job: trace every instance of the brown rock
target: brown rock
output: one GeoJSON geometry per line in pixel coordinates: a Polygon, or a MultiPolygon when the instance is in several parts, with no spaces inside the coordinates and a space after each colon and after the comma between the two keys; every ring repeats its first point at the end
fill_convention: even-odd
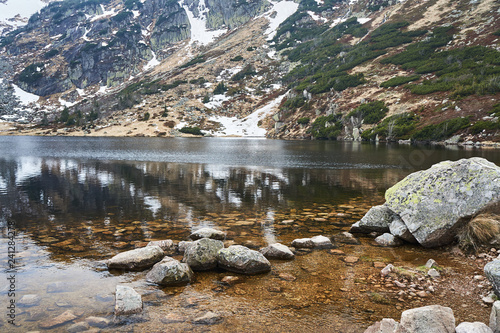
{"type": "Polygon", "coordinates": [[[179,314],[173,313],[169,313],[164,317],[160,319],[161,322],[165,324],[176,323],[184,322],[187,321],[187,317],[183,316],[179,314]]]}
{"type": "Polygon", "coordinates": [[[280,279],[287,281],[293,281],[297,279],[296,277],[288,273],[280,273],[279,276],[280,279]]]}
{"type": "Polygon", "coordinates": [[[373,265],[375,268],[382,269],[386,267],[386,264],[382,262],[373,262],[373,265]]]}
{"type": "Polygon", "coordinates": [[[329,251],[331,254],[338,255],[344,255],[345,253],[344,251],[337,249],[333,249],[329,251]]]}
{"type": "Polygon", "coordinates": [[[349,263],[355,263],[359,261],[359,258],[355,256],[346,256],[343,260],[344,262],[349,263]]]}
{"type": "Polygon", "coordinates": [[[54,318],[44,320],[38,325],[42,328],[47,329],[53,328],[57,326],[62,325],[71,321],[72,321],[78,317],[73,314],[73,312],[69,310],[54,318]]]}
{"type": "Polygon", "coordinates": [[[242,282],[242,279],[236,276],[226,276],[220,281],[228,285],[235,285],[237,283],[242,282]]]}

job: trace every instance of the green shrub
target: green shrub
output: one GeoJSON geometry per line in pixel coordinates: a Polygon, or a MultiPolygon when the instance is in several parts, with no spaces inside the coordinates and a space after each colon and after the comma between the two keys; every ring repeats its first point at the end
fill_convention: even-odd
{"type": "Polygon", "coordinates": [[[287,99],[283,104],[281,108],[281,109],[288,110],[293,110],[297,109],[301,107],[305,104],[305,99],[302,95],[298,95],[298,96],[291,98],[287,99]]]}
{"type": "Polygon", "coordinates": [[[394,115],[385,119],[379,124],[375,127],[369,130],[363,132],[361,135],[364,140],[374,140],[378,134],[380,138],[392,139],[396,140],[403,139],[408,139],[413,131],[414,131],[419,120],[418,116],[412,113],[404,113],[402,114],[394,115]]]}
{"type": "Polygon", "coordinates": [[[498,121],[492,122],[494,121],[488,121],[480,120],[482,121],[478,121],[473,125],[470,128],[471,133],[476,134],[480,133],[484,130],[488,131],[500,129],[500,124],[498,121]]]}
{"type": "Polygon", "coordinates": [[[380,87],[386,88],[391,87],[393,87],[405,84],[410,82],[415,81],[420,79],[420,75],[413,75],[408,77],[404,76],[398,76],[390,79],[380,84],[380,87]]]}
{"type": "Polygon", "coordinates": [[[464,118],[459,117],[461,118],[457,118],[444,121],[438,124],[428,125],[423,128],[415,133],[412,137],[413,140],[418,141],[437,141],[445,139],[450,137],[458,131],[466,128],[470,126],[470,121],[468,117],[464,118]]]}
{"type": "Polygon", "coordinates": [[[44,58],[47,59],[51,58],[59,54],[59,50],[57,49],[53,49],[49,51],[44,54],[44,58]]]}
{"type": "Polygon", "coordinates": [[[29,84],[33,84],[44,76],[43,74],[45,65],[42,63],[33,63],[35,64],[28,65],[19,75],[19,81],[22,82],[29,84]]]}
{"type": "Polygon", "coordinates": [[[305,125],[309,124],[310,120],[310,117],[302,117],[303,118],[299,118],[297,121],[297,123],[301,125],[305,125]]]}
{"type": "Polygon", "coordinates": [[[148,112],[144,113],[144,114],[141,120],[144,121],[148,121],[150,118],[150,114],[151,113],[148,112]]]}
{"type": "Polygon", "coordinates": [[[256,74],[255,70],[253,66],[249,64],[250,65],[247,65],[240,71],[232,76],[231,80],[234,81],[240,81],[249,76],[252,76],[256,74]]]}
{"type": "Polygon", "coordinates": [[[239,55],[235,57],[230,59],[230,61],[235,62],[241,61],[245,59],[240,55],[239,55]]]}
{"type": "Polygon", "coordinates": [[[189,61],[181,66],[180,65],[181,70],[182,68],[186,68],[196,64],[205,62],[206,60],[205,55],[198,55],[198,56],[189,61]]]}
{"type": "Polygon", "coordinates": [[[199,127],[184,127],[179,130],[182,133],[196,135],[202,136],[204,135],[199,127]]]}
{"type": "Polygon", "coordinates": [[[341,118],[342,120],[342,114],[332,115],[326,116],[321,116],[317,118],[313,123],[311,127],[311,134],[315,139],[326,140],[336,140],[341,133],[343,128],[341,118]]]}
{"type": "Polygon", "coordinates": [[[228,89],[225,85],[223,81],[216,86],[216,87],[213,92],[214,95],[220,95],[225,93],[228,89]]]}
{"type": "Polygon", "coordinates": [[[378,122],[384,118],[388,111],[387,107],[383,101],[375,101],[367,103],[361,105],[354,110],[349,113],[347,117],[361,117],[364,121],[364,123],[370,124],[374,124],[378,122]]]}

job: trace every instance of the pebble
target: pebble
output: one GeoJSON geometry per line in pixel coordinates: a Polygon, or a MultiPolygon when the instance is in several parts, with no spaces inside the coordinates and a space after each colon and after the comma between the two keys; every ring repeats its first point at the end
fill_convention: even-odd
{"type": "Polygon", "coordinates": [[[241,278],[240,278],[236,276],[226,276],[220,281],[228,285],[233,285],[239,282],[241,282],[241,278]]]}
{"type": "Polygon", "coordinates": [[[357,263],[359,259],[358,257],[354,256],[347,256],[344,258],[344,262],[349,263],[357,263]]]}
{"type": "Polygon", "coordinates": [[[297,279],[296,277],[288,273],[280,273],[279,276],[280,279],[287,281],[293,281],[297,279]]]}
{"type": "Polygon", "coordinates": [[[428,271],[429,272],[427,273],[430,277],[435,278],[439,278],[440,276],[440,274],[436,269],[432,268],[428,271]]]}
{"type": "Polygon", "coordinates": [[[333,249],[329,251],[331,254],[338,255],[344,255],[345,253],[344,251],[336,249],[333,249]]]}
{"type": "Polygon", "coordinates": [[[395,285],[400,288],[406,288],[406,284],[404,284],[398,281],[398,280],[394,280],[396,281],[393,281],[394,285],[395,285]]]}
{"type": "Polygon", "coordinates": [[[420,291],[416,293],[416,295],[423,298],[428,297],[428,294],[424,291],[420,291]]]}

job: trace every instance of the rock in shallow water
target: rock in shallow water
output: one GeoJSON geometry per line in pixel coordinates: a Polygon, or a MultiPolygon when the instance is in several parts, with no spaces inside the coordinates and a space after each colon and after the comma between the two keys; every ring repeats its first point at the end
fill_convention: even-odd
{"type": "Polygon", "coordinates": [[[189,238],[193,240],[197,240],[203,238],[208,238],[218,240],[224,240],[226,236],[227,235],[223,232],[212,228],[202,228],[193,232],[189,237],[189,238]]]}
{"type": "Polygon", "coordinates": [[[170,257],[165,257],[162,261],[155,264],[151,270],[147,273],[146,277],[146,281],[160,285],[165,286],[169,286],[182,285],[191,282],[193,277],[193,273],[190,267],[186,263],[182,263],[170,257]]]}
{"type": "Polygon", "coordinates": [[[413,173],[386,191],[385,195],[387,207],[401,217],[408,229],[420,244],[426,247],[433,247],[447,244],[454,239],[456,231],[467,221],[466,217],[472,216],[488,204],[498,201],[500,197],[500,167],[482,158],[470,158],[454,162],[446,161],[434,165],[429,169],[413,173]]]}
{"type": "Polygon", "coordinates": [[[394,212],[385,205],[379,205],[371,208],[361,220],[357,222],[352,225],[350,231],[356,233],[366,233],[377,232],[384,233],[389,232],[389,226],[392,221],[394,212]]]}
{"type": "Polygon", "coordinates": [[[115,305],[115,314],[116,316],[136,314],[141,313],[143,305],[142,301],[142,297],[132,288],[127,286],[118,285],[116,286],[115,305]]]}
{"type": "Polygon", "coordinates": [[[218,253],[218,263],[219,267],[235,272],[245,274],[256,274],[268,272],[271,270],[271,264],[261,253],[240,245],[233,245],[227,248],[221,249],[218,253]]]}
{"type": "Polygon", "coordinates": [[[270,259],[274,259],[289,260],[294,258],[295,257],[292,251],[285,245],[278,243],[274,243],[264,248],[260,249],[260,251],[266,258],[270,259]]]}
{"type": "Polygon", "coordinates": [[[53,328],[70,322],[78,318],[73,312],[69,310],[54,318],[48,319],[47,319],[41,322],[39,326],[42,328],[47,329],[53,328]]]}
{"type": "Polygon", "coordinates": [[[163,259],[165,255],[163,250],[158,246],[149,246],[120,253],[110,259],[107,263],[109,269],[136,270],[143,270],[148,268],[152,266],[157,262],[163,259]]]}
{"type": "Polygon", "coordinates": [[[183,262],[187,263],[192,270],[207,270],[215,268],[217,265],[217,257],[218,251],[224,247],[223,241],[205,238],[202,238],[194,242],[185,250],[184,255],[183,262]]]}

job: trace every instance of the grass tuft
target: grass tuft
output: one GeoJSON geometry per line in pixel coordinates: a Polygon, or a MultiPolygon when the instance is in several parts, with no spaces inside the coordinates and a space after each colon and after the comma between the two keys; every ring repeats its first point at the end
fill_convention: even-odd
{"type": "Polygon", "coordinates": [[[477,251],[480,245],[487,243],[500,234],[500,216],[489,214],[482,214],[475,217],[459,231],[457,235],[460,249],[477,251]]]}

